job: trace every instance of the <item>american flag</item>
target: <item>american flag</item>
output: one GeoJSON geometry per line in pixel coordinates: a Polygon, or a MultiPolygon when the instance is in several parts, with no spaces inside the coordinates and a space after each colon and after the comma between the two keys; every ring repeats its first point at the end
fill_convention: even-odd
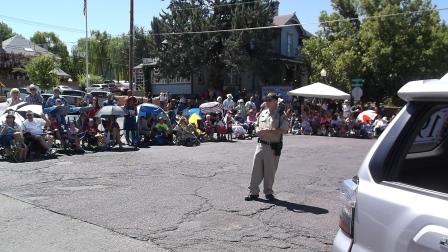
{"type": "Polygon", "coordinates": [[[84,0],[84,4],[83,11],[85,17],[87,13],[87,0],[84,0]]]}

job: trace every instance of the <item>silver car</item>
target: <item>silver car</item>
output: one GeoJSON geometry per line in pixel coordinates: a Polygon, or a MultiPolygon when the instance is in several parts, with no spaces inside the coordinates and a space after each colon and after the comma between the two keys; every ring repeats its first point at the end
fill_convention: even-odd
{"type": "Polygon", "coordinates": [[[370,151],[359,169],[357,176],[342,183],[343,208],[341,212],[339,223],[340,228],[334,241],[333,251],[377,251],[381,252],[390,251],[448,251],[448,74],[440,80],[424,80],[409,82],[399,90],[398,95],[407,103],[379,138],[370,151]]]}

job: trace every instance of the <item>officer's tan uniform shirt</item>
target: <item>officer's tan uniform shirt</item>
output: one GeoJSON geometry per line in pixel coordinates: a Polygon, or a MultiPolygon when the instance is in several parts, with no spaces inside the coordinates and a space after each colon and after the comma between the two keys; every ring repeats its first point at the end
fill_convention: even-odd
{"type": "MultiPolygon", "coordinates": [[[[287,130],[289,129],[288,122],[284,114],[280,115],[279,111],[277,110],[271,114],[270,109],[266,109],[262,111],[257,119],[256,126],[256,131],[260,130],[269,129],[276,129],[281,128],[287,130]],[[279,124],[279,120],[281,121],[279,124]]],[[[263,138],[262,140],[268,142],[280,142],[281,136],[280,134],[268,134],[270,135],[265,138],[267,139],[263,138]]]]}

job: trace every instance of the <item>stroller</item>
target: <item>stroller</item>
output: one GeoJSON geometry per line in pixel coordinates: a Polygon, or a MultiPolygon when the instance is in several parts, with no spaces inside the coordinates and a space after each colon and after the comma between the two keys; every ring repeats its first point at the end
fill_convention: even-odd
{"type": "Polygon", "coordinates": [[[237,139],[245,139],[247,136],[247,132],[242,123],[236,122],[236,123],[232,125],[232,129],[234,137],[237,139]]]}
{"type": "Polygon", "coordinates": [[[294,135],[298,135],[302,134],[302,129],[301,131],[302,126],[299,120],[297,119],[293,119],[291,129],[291,133],[294,135]]]}
{"type": "Polygon", "coordinates": [[[199,140],[194,133],[194,126],[190,124],[191,125],[181,125],[180,123],[174,128],[175,136],[173,143],[177,145],[181,145],[189,147],[197,146],[201,145],[199,140]]]}

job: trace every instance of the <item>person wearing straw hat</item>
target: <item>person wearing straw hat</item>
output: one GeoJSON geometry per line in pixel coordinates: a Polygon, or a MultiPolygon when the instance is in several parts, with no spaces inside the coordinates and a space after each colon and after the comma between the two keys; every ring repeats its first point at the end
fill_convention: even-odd
{"type": "Polygon", "coordinates": [[[246,201],[250,201],[258,199],[260,190],[259,186],[262,181],[264,181],[264,189],[263,191],[267,200],[271,201],[275,200],[273,189],[274,181],[283,144],[282,141],[282,135],[287,133],[289,126],[284,113],[279,113],[278,104],[279,97],[274,93],[269,93],[265,98],[266,108],[260,114],[255,125],[256,132],[259,138],[253,161],[253,167],[249,190],[249,195],[245,199],[246,201]]]}
{"type": "Polygon", "coordinates": [[[227,97],[228,98],[223,101],[223,107],[224,113],[222,114],[226,115],[228,111],[229,111],[235,108],[235,101],[234,103],[233,98],[232,93],[231,95],[230,93],[226,95],[227,97]]]}
{"type": "Polygon", "coordinates": [[[27,89],[29,93],[25,98],[25,102],[29,103],[27,104],[31,104],[42,105],[43,103],[43,97],[38,93],[37,86],[36,86],[33,84],[31,84],[27,89]]]}

